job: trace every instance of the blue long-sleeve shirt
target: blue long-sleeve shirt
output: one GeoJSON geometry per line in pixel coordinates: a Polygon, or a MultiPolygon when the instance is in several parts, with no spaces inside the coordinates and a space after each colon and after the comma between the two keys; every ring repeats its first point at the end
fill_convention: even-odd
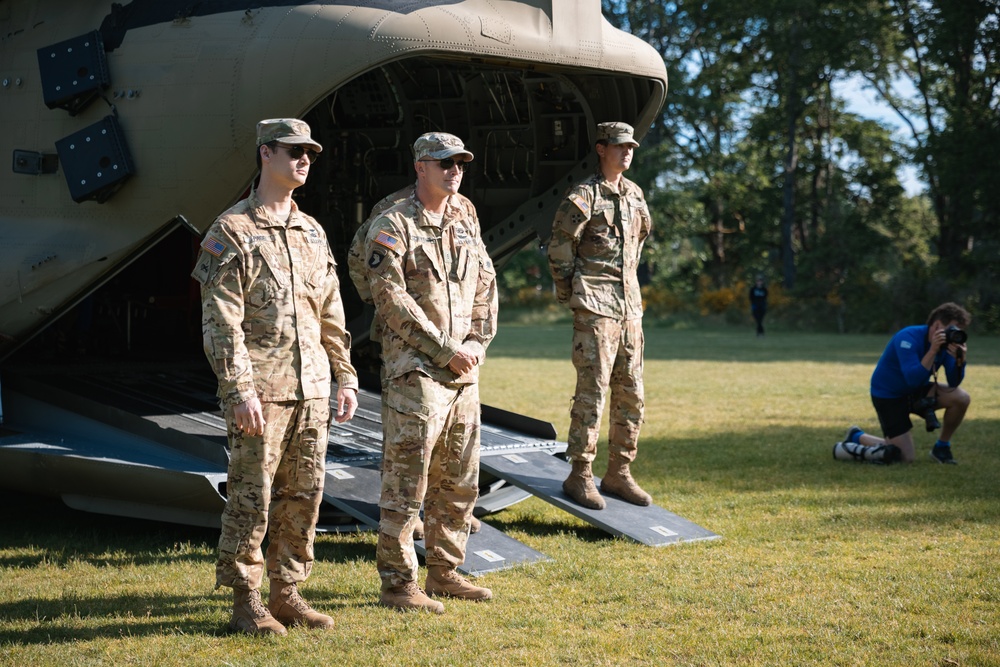
{"type": "MultiPolygon", "coordinates": [[[[912,394],[931,380],[932,372],[920,363],[930,347],[927,325],[908,326],[896,333],[886,347],[871,377],[871,395],[878,398],[900,398],[912,394]]],[[[942,347],[936,356],[934,366],[944,368],[948,384],[951,388],[958,386],[964,378],[965,365],[959,366],[954,357],[946,352],[946,348],[942,347]]]]}

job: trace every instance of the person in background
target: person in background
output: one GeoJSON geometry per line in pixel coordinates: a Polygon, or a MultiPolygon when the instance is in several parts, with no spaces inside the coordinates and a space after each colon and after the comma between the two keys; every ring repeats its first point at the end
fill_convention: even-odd
{"type": "Polygon", "coordinates": [[[834,459],[886,463],[915,461],[915,451],[910,414],[924,416],[929,431],[941,427],[940,436],[930,452],[932,460],[945,464],[955,464],[950,440],[962,422],[970,404],[970,395],[959,386],[964,379],[967,359],[966,330],[971,323],[971,315],[959,305],[950,302],[939,305],[931,312],[925,325],[908,326],[896,333],[888,343],[871,377],[871,397],[884,437],[867,434],[855,425],[849,428],[843,441],[836,443],[833,451],[834,459]],[[944,369],[947,385],[937,382],[938,371],[944,369]],[[943,422],[939,425],[934,411],[944,408],[943,422]]]}
{"type": "Polygon", "coordinates": [[[756,333],[759,338],[765,335],[763,321],[767,311],[767,306],[768,290],[765,284],[763,276],[758,275],[753,286],[751,286],[749,293],[752,314],[756,324],[756,333]]]}

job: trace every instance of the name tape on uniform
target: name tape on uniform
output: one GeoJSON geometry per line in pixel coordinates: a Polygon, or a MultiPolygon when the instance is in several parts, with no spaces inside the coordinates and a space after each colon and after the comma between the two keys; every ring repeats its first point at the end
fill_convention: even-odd
{"type": "Polygon", "coordinates": [[[490,563],[503,561],[506,559],[504,557],[490,550],[482,550],[474,552],[476,555],[490,563]]]}
{"type": "Polygon", "coordinates": [[[666,537],[678,536],[678,533],[667,528],[663,526],[653,526],[649,528],[655,532],[666,537]]]}
{"type": "Polygon", "coordinates": [[[517,454],[506,454],[502,457],[512,462],[517,464],[529,462],[524,458],[517,454]]]}

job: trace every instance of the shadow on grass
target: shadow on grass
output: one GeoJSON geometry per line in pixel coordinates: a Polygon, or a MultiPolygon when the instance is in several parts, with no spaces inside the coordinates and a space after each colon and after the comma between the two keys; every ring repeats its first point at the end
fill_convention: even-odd
{"type": "Polygon", "coordinates": [[[12,603],[0,604],[0,615],[6,622],[27,621],[36,626],[28,630],[0,631],[0,645],[24,645],[70,643],[105,638],[160,636],[178,634],[220,636],[228,633],[226,626],[230,609],[229,599],[207,600],[203,596],[155,595],[143,596],[123,595],[119,596],[93,598],[81,597],[66,597],[58,599],[41,599],[31,598],[12,603]],[[203,621],[207,608],[216,608],[218,618],[226,618],[222,623],[203,621]],[[105,621],[93,621],[102,617],[107,617],[105,621]],[[127,613],[128,619],[121,619],[127,613]]]}
{"type": "MultiPolygon", "coordinates": [[[[47,497],[28,497],[18,493],[1,492],[0,503],[5,507],[19,507],[18,511],[6,513],[0,533],[2,550],[27,552],[23,555],[0,555],[0,567],[15,569],[33,568],[43,563],[59,565],[83,562],[97,567],[144,566],[187,562],[204,564],[208,572],[214,571],[219,530],[81,512],[67,507],[58,499],[47,497]]],[[[372,548],[358,541],[345,541],[338,544],[317,543],[317,552],[326,562],[345,562],[373,557],[372,548]]]]}
{"type": "MultiPolygon", "coordinates": [[[[793,534],[804,529],[803,521],[832,526],[852,526],[878,534],[895,530],[929,534],[951,527],[1000,524],[996,485],[1000,470],[994,443],[1000,420],[969,420],[955,439],[959,466],[941,466],[926,456],[934,434],[918,433],[918,460],[912,465],[877,466],[832,460],[832,444],[841,435],[826,428],[779,427],[719,433],[703,438],[643,438],[634,472],[660,505],[711,530],[721,520],[747,535],[793,534]]],[[[77,512],[55,499],[0,493],[0,501],[9,509],[0,532],[3,547],[0,563],[15,578],[19,569],[84,562],[98,568],[188,562],[205,569],[205,582],[211,582],[218,531],[77,512]]],[[[0,644],[30,645],[115,637],[173,634],[223,635],[229,610],[229,597],[220,592],[212,595],[172,595],[66,596],[56,599],[29,598],[0,604],[0,619],[32,626],[26,630],[0,630],[0,644]],[[77,618],[89,619],[83,629],[77,618]]],[[[591,545],[613,539],[607,533],[565,513],[535,514],[528,510],[503,512],[486,517],[486,522],[501,531],[539,539],[564,533],[591,545]]],[[[318,540],[315,550],[318,562],[374,562],[374,548],[368,539],[318,540]]],[[[377,585],[373,567],[370,600],[359,603],[355,596],[325,587],[312,588],[308,594],[327,609],[374,605],[377,585]]],[[[602,475],[607,447],[602,443],[594,471],[602,475]]]]}
{"type": "Polygon", "coordinates": [[[218,530],[177,525],[152,521],[92,514],[67,508],[59,499],[4,491],[0,495],[0,502],[5,507],[19,509],[5,513],[1,534],[3,549],[36,552],[22,556],[0,557],[0,566],[13,569],[34,567],[43,562],[64,565],[69,562],[86,562],[98,567],[132,564],[145,565],[205,560],[205,550],[214,551],[218,538],[218,530]]]}
{"type": "MultiPolygon", "coordinates": [[[[182,635],[221,636],[228,634],[226,626],[231,609],[231,596],[229,590],[212,592],[219,530],[92,514],[73,510],[54,498],[29,496],[0,492],[0,503],[20,510],[6,514],[0,536],[3,552],[25,554],[0,556],[0,565],[10,577],[17,577],[17,571],[48,565],[65,566],[82,562],[96,568],[170,565],[187,562],[204,569],[204,586],[199,585],[196,595],[78,595],[55,590],[56,598],[28,598],[0,604],[1,628],[23,621],[32,627],[25,630],[0,629],[0,646],[71,643],[106,638],[182,635]]],[[[374,548],[359,541],[347,540],[339,544],[317,543],[316,558],[325,563],[374,559],[374,548]]],[[[309,590],[310,599],[321,601],[325,610],[363,606],[348,595],[315,587],[309,590]]]]}
{"type": "MultiPolygon", "coordinates": [[[[808,508],[819,502],[832,509],[868,505],[875,511],[874,520],[883,521],[886,528],[917,525],[938,526],[949,521],[1000,524],[995,480],[1000,476],[1000,463],[990,442],[1000,426],[997,420],[979,420],[964,424],[955,439],[955,455],[961,462],[955,466],[940,465],[928,456],[936,435],[915,431],[916,462],[888,466],[833,460],[833,444],[842,434],[819,428],[781,427],[713,436],[705,439],[646,439],[641,442],[639,458],[631,468],[641,483],[658,487],[668,498],[672,491],[687,496],[731,497],[736,505],[746,505],[749,501],[781,511],[783,504],[794,503],[808,508]]],[[[658,503],[670,509],[669,499],[658,503]]]]}

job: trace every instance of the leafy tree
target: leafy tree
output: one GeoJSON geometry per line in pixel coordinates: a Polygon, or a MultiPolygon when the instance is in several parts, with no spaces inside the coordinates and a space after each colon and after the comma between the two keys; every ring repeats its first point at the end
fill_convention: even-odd
{"type": "Polygon", "coordinates": [[[1000,315],[1000,291],[996,259],[1000,246],[1000,190],[996,186],[996,175],[1000,169],[1000,4],[995,0],[890,0],[892,17],[898,27],[890,48],[877,50],[872,46],[875,68],[865,76],[885,101],[894,108],[911,133],[914,159],[921,169],[928,186],[939,228],[936,248],[941,259],[943,275],[952,286],[966,284],[969,298],[978,302],[979,308],[1000,315]]]}
{"type": "Polygon", "coordinates": [[[758,272],[781,277],[818,326],[880,330],[922,317],[928,303],[953,298],[977,309],[977,323],[1000,327],[1000,225],[1000,189],[993,185],[1000,166],[1000,123],[997,0],[744,0],[738,3],[604,1],[608,19],[655,45],[667,63],[671,85],[665,110],[648,134],[631,176],[643,185],[658,223],[647,254],[653,284],[688,292],[732,286],[758,272]],[[863,74],[909,124],[912,148],[903,151],[887,126],[849,114],[834,92],[836,80],[863,74]],[[930,186],[930,198],[906,198],[895,175],[907,159],[918,162],[930,186]],[[915,95],[899,94],[900,81],[910,81],[915,95]]]}

